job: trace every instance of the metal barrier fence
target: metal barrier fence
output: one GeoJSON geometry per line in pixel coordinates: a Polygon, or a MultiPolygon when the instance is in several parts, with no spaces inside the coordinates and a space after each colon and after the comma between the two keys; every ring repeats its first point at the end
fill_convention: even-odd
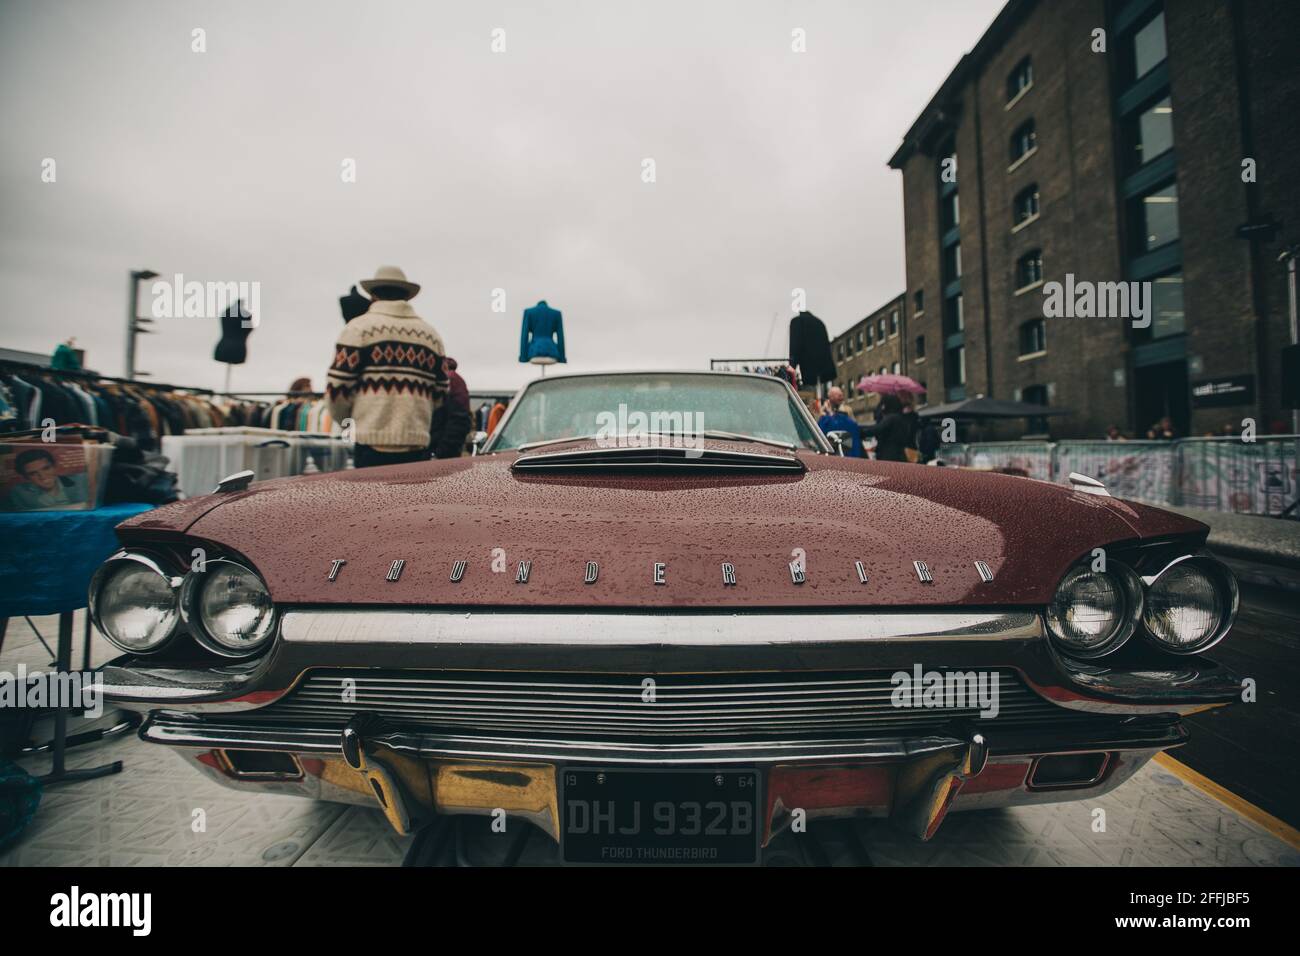
{"type": "Polygon", "coordinates": [[[1133,441],[996,442],[944,445],[939,454],[950,465],[1000,471],[1063,483],[1072,471],[1098,478],[1114,496],[1176,507],[1180,506],[1247,514],[1280,515],[1300,494],[1297,483],[1300,458],[1300,435],[1262,436],[1252,443],[1233,438],[1190,438],[1167,442],[1133,441]]]}

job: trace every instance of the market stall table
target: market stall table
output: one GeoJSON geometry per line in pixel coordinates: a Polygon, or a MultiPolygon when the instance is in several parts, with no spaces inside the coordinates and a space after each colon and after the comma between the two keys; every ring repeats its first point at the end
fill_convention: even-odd
{"type": "MultiPolygon", "coordinates": [[[[99,564],[120,547],[113,530],[121,521],[152,508],[149,504],[128,503],[110,505],[92,510],[0,513],[0,612],[0,649],[9,617],[56,614],[60,615],[55,670],[63,674],[71,671],[73,613],[86,605],[90,579],[99,564]]],[[[72,772],[65,769],[68,709],[56,707],[52,773],[41,779],[44,785],[93,778],[121,771],[122,762],[72,772]]],[[[84,633],[83,670],[90,670],[90,623],[88,617],[84,633]]]]}

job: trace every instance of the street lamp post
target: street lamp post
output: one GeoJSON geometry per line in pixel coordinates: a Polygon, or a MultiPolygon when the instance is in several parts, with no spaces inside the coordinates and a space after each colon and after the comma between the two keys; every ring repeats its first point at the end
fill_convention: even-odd
{"type": "Polygon", "coordinates": [[[136,353],[136,334],[142,332],[147,334],[151,331],[141,325],[152,321],[138,317],[138,297],[139,282],[158,277],[157,273],[150,270],[134,271],[130,271],[130,284],[128,298],[128,320],[126,334],[125,378],[132,379],[136,377],[135,359],[136,353]]]}

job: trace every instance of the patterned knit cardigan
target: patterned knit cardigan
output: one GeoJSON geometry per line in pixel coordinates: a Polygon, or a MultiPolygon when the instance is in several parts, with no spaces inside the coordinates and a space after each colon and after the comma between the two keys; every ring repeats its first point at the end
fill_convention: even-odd
{"type": "Polygon", "coordinates": [[[444,344],[434,328],[421,319],[406,301],[375,300],[367,312],[347,324],[337,344],[334,360],[327,376],[327,393],[331,416],[341,427],[349,417],[354,423],[353,437],[356,443],[390,450],[428,447],[433,412],[448,392],[444,344]]]}

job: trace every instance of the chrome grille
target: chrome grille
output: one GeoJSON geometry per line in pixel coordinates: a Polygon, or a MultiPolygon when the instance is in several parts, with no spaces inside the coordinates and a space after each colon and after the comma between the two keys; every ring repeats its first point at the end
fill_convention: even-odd
{"type": "Polygon", "coordinates": [[[1013,673],[998,673],[998,717],[982,720],[977,705],[960,708],[899,708],[892,705],[892,672],[661,675],[654,677],[653,702],[642,698],[646,691],[640,675],[539,674],[535,673],[313,671],[285,699],[250,714],[251,719],[292,718],[294,722],[339,725],[358,712],[374,712],[400,726],[538,737],[625,739],[774,739],[807,734],[884,733],[935,729],[953,721],[972,720],[983,726],[1035,728],[1088,717],[1056,706],[1033,692],[1013,673]]]}

